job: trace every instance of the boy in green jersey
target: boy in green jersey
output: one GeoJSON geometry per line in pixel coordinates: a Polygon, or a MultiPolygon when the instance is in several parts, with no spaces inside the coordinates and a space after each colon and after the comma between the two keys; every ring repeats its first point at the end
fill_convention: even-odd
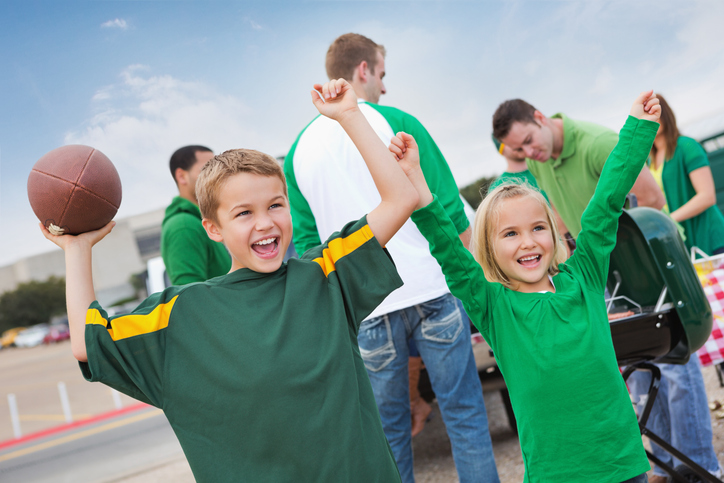
{"type": "Polygon", "coordinates": [[[164,410],[182,446],[197,482],[275,482],[298,481],[331,482],[400,482],[395,461],[384,434],[370,384],[356,341],[360,322],[392,291],[402,283],[384,246],[409,217],[417,202],[416,191],[360,112],[353,89],[342,79],[313,87],[312,99],[320,113],[338,121],[362,153],[381,196],[380,204],[360,220],[349,223],[320,246],[286,263],[282,260],[293,234],[284,176],[273,157],[251,150],[230,150],[208,161],[198,179],[196,192],[208,237],[225,245],[233,259],[230,273],[207,281],[171,288],[147,298],[132,314],[110,317],[94,300],[91,265],[91,247],[111,231],[113,223],[97,231],[74,236],[54,236],[42,229],[45,236],[65,250],[67,270],[66,286],[72,350],[87,380],[99,381],[164,410]]]}

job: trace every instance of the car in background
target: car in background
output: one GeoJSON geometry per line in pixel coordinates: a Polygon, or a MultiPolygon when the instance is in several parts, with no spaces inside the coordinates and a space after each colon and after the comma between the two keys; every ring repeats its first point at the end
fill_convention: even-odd
{"type": "Polygon", "coordinates": [[[54,324],[49,327],[49,332],[44,338],[42,342],[45,344],[56,343],[70,338],[70,332],[68,324],[54,324]]]}
{"type": "Polygon", "coordinates": [[[46,336],[49,332],[50,328],[48,324],[39,324],[24,330],[17,334],[14,340],[14,345],[17,347],[34,347],[41,344],[46,336]]]}
{"type": "Polygon", "coordinates": [[[3,348],[7,348],[13,345],[15,339],[18,334],[26,329],[26,327],[16,327],[7,330],[3,332],[2,336],[0,338],[0,346],[3,348]]]}

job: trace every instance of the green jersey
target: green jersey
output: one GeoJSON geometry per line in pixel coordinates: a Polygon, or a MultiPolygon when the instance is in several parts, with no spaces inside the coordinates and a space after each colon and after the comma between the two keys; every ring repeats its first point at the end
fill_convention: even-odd
{"type": "Polygon", "coordinates": [[[618,483],[642,474],[650,468],[643,446],[636,416],[617,364],[603,295],[608,271],[609,256],[615,245],[618,221],[625,198],[643,166],[659,124],[629,117],[620,134],[619,142],[606,163],[594,196],[583,215],[577,250],[572,257],[559,266],[560,272],[553,277],[555,293],[520,293],[487,281],[481,267],[458,239],[454,227],[436,202],[414,213],[412,218],[430,243],[432,253],[441,265],[452,293],[462,301],[469,316],[491,347],[507,384],[518,426],[527,482],[577,482],[618,483]]]}
{"type": "Polygon", "coordinates": [[[85,334],[89,362],[80,365],[86,379],[101,382],[131,396],[163,409],[183,448],[197,482],[205,482],[387,482],[401,481],[386,438],[357,342],[359,324],[401,281],[388,254],[377,242],[364,218],[330,237],[325,244],[306,252],[303,258],[290,260],[273,273],[258,273],[245,268],[204,282],[169,288],[148,298],[132,314],[109,318],[95,301],[88,311],[85,334]]]}

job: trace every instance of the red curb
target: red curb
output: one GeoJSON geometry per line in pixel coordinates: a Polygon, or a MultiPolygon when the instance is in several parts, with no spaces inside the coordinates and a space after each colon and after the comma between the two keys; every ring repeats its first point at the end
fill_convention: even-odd
{"type": "Polygon", "coordinates": [[[20,438],[0,442],[0,450],[57,433],[84,426],[97,422],[112,418],[121,415],[146,408],[153,407],[145,403],[139,403],[134,405],[100,414],[89,418],[61,425],[24,436],[20,438]]]}

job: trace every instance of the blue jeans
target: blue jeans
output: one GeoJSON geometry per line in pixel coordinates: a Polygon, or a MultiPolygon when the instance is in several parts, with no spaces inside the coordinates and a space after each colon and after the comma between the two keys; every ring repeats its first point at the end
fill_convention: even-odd
{"type": "MultiPolygon", "coordinates": [[[[697,354],[692,354],[688,363],[683,365],[669,364],[657,364],[661,371],[662,376],[659,390],[647,423],[647,428],[706,470],[712,473],[720,468],[713,446],[712,428],[707,399],[699,360],[697,354]]],[[[651,378],[650,373],[643,371],[634,371],[628,379],[629,388],[636,399],[647,393],[651,378]]],[[[674,461],[671,455],[652,442],[652,451],[661,461],[672,466],[680,464],[678,460],[674,461]]],[[[654,467],[654,475],[667,476],[662,469],[654,467]]],[[[643,409],[643,401],[639,401],[639,410],[643,409]]]]}
{"type": "Polygon", "coordinates": [[[460,483],[476,482],[499,483],[492,449],[482,391],[472,351],[469,322],[460,302],[448,294],[431,301],[367,320],[361,324],[358,339],[361,354],[368,372],[386,435],[396,460],[403,482],[414,483],[411,437],[411,420],[408,377],[409,339],[413,339],[428,372],[451,443],[453,455],[460,483]]]}
{"type": "Polygon", "coordinates": [[[621,483],[648,483],[648,478],[647,473],[643,473],[643,474],[625,481],[621,483]]]}

